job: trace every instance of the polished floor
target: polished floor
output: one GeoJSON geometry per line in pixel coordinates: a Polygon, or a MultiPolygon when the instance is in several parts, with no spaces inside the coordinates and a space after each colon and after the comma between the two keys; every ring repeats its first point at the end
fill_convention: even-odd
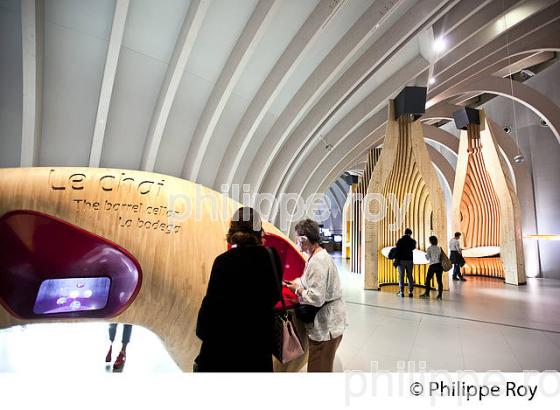
{"type": "Polygon", "coordinates": [[[466,282],[450,282],[450,292],[444,292],[443,301],[436,301],[434,293],[429,301],[418,297],[423,290],[417,288],[413,298],[396,296],[397,287],[385,288],[381,291],[363,291],[361,276],[349,272],[345,261],[337,259],[344,287],[350,323],[337,354],[336,369],[357,370],[417,371],[423,369],[457,371],[467,370],[484,371],[560,370],[560,280],[529,279],[527,285],[519,287],[507,285],[497,279],[471,278],[466,282]]]}
{"type": "MultiPolygon", "coordinates": [[[[415,298],[400,298],[395,295],[396,289],[386,288],[381,291],[363,291],[361,277],[348,271],[346,262],[337,258],[345,293],[350,324],[344,336],[335,361],[335,370],[388,371],[411,371],[434,370],[460,371],[465,370],[485,371],[560,370],[560,281],[537,279],[529,279],[527,286],[518,287],[506,285],[499,280],[472,278],[466,283],[450,282],[451,290],[444,293],[443,301],[419,299],[420,289],[415,290],[415,298]]],[[[104,359],[108,344],[107,325],[100,323],[73,323],[20,326],[0,331],[0,372],[38,373],[99,373],[112,371],[111,366],[105,364],[104,359]]],[[[148,330],[135,326],[127,352],[127,364],[122,372],[133,374],[180,371],[166,351],[159,338],[148,330]]],[[[118,352],[121,329],[120,325],[114,348],[118,352]]]]}

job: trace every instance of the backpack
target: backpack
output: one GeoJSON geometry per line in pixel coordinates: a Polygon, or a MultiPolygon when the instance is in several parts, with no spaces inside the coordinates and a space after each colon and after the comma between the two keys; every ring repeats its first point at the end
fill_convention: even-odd
{"type": "Polygon", "coordinates": [[[391,248],[388,255],[388,259],[393,260],[396,258],[397,253],[397,249],[398,248],[394,247],[392,248],[391,248]]]}

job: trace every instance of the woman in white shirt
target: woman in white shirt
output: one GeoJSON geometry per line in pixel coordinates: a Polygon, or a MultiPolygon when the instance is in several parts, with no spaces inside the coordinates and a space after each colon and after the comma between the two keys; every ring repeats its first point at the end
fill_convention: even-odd
{"type": "Polygon", "coordinates": [[[436,236],[430,236],[429,241],[431,245],[426,252],[426,258],[429,262],[430,265],[427,273],[425,282],[426,286],[426,291],[419,297],[428,298],[430,293],[430,283],[435,273],[437,279],[438,287],[438,294],[437,299],[440,300],[442,299],[443,287],[442,274],[443,276],[443,268],[441,262],[441,255],[442,249],[438,245],[438,240],[436,236]]]}
{"type": "Polygon", "coordinates": [[[313,322],[306,324],[309,342],[308,372],[332,372],[335,354],[340,342],[347,323],[347,317],[337,268],[329,254],[320,245],[320,233],[318,224],[309,219],[298,222],[295,228],[296,234],[296,242],[303,252],[307,253],[309,257],[302,277],[286,284],[298,297],[300,304],[310,305],[319,308],[313,322]]]}

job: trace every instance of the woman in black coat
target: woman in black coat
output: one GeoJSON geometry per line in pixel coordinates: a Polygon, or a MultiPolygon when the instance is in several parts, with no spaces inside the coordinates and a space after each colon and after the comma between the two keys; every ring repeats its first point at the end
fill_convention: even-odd
{"type": "Polygon", "coordinates": [[[269,372],[273,371],[272,356],[272,340],[274,320],[274,306],[280,299],[281,278],[282,272],[281,263],[277,253],[273,249],[272,254],[262,244],[263,231],[259,215],[251,208],[245,207],[238,210],[233,216],[227,238],[232,248],[218,256],[215,260],[212,268],[207,291],[198,314],[196,333],[203,343],[197,361],[197,372],[269,372]],[[275,261],[279,278],[275,277],[272,261],[275,261]]]}

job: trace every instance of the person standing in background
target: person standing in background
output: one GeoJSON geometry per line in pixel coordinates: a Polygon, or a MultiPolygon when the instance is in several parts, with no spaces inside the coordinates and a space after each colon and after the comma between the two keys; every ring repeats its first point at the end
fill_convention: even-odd
{"type": "MultiPolygon", "coordinates": [[[[132,324],[123,324],[122,344],[121,349],[113,365],[113,371],[120,371],[124,367],[126,360],[126,347],[130,341],[132,329],[132,324]]],[[[110,363],[112,359],[112,345],[115,339],[116,335],[117,327],[117,323],[111,323],[109,326],[109,337],[111,344],[108,352],[105,359],[105,363],[110,363]]]]}
{"type": "Polygon", "coordinates": [[[454,237],[449,241],[450,260],[453,264],[453,274],[452,279],[456,281],[457,280],[466,281],[461,272],[461,265],[463,264],[462,249],[459,240],[461,236],[461,232],[455,232],[454,237]]]}
{"type": "Polygon", "coordinates": [[[443,274],[443,269],[441,261],[442,251],[441,247],[438,246],[438,240],[436,236],[430,236],[429,241],[431,245],[426,252],[426,258],[429,262],[429,268],[427,273],[425,282],[426,288],[425,292],[419,297],[424,298],[428,298],[430,294],[430,283],[435,273],[437,279],[438,287],[438,294],[437,299],[440,300],[442,299],[443,289],[443,282],[442,278],[443,274]]]}
{"type": "Polygon", "coordinates": [[[413,269],[414,265],[413,260],[413,252],[416,247],[416,241],[412,237],[412,231],[410,228],[406,228],[403,236],[397,241],[396,246],[397,250],[395,259],[399,260],[397,268],[399,273],[399,289],[398,296],[404,297],[404,277],[405,271],[408,281],[408,296],[413,297],[414,282],[413,275],[413,269]]]}

